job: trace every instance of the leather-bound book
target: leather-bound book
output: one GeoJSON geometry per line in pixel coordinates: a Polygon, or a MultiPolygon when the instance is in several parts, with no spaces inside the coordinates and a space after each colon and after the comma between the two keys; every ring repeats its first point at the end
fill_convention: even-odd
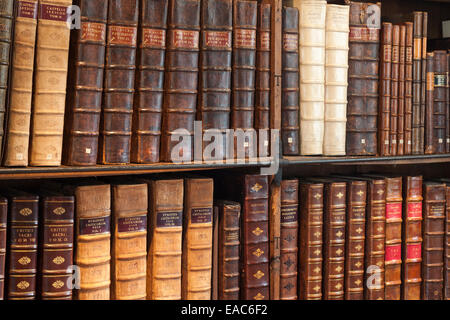
{"type": "Polygon", "coordinates": [[[444,268],[445,266],[444,273],[444,297],[446,300],[450,300],[450,181],[447,181],[446,196],[446,213],[445,236],[445,243],[444,268]]]}
{"type": "Polygon", "coordinates": [[[113,216],[112,231],[113,234],[111,252],[112,259],[111,270],[112,279],[111,292],[111,299],[118,300],[145,300],[147,295],[146,286],[147,248],[147,226],[148,204],[148,189],[147,184],[127,183],[113,185],[112,190],[112,212],[113,216]]]}
{"type": "Polygon", "coordinates": [[[324,133],[323,154],[329,156],[344,156],[346,153],[346,128],[347,106],[348,73],[349,31],[349,6],[345,5],[334,5],[328,4],[326,11],[326,43],[325,66],[325,102],[324,125],[324,133]]]}
{"type": "Polygon", "coordinates": [[[283,180],[281,183],[281,225],[280,248],[280,300],[297,300],[298,266],[298,231],[299,187],[299,183],[298,179],[293,179],[291,180],[283,180]]]}
{"type": "Polygon", "coordinates": [[[421,79],[422,71],[421,73],[422,65],[421,61],[422,51],[422,28],[423,12],[415,11],[414,14],[413,37],[414,38],[413,55],[413,93],[412,116],[412,154],[420,154],[423,152],[420,148],[420,114],[421,92],[421,79]]]}
{"type": "Polygon", "coordinates": [[[392,46],[393,36],[392,32],[393,28],[392,23],[384,22],[382,30],[382,50],[380,66],[381,67],[380,82],[380,98],[379,121],[379,152],[380,156],[386,156],[390,155],[390,137],[391,115],[391,93],[392,85],[391,87],[392,57],[392,46]]]}
{"type": "Polygon", "coordinates": [[[445,50],[434,51],[433,71],[434,79],[434,90],[433,97],[434,95],[432,120],[433,126],[433,151],[437,154],[442,154],[446,152],[446,110],[448,107],[446,100],[447,90],[447,77],[448,71],[447,54],[445,50]]]}
{"type": "Polygon", "coordinates": [[[169,0],[167,49],[166,54],[166,67],[164,91],[163,116],[160,160],[167,162],[180,159],[190,162],[193,158],[193,142],[194,124],[197,102],[199,63],[200,10],[200,0],[169,0]],[[174,149],[180,139],[186,140],[180,149],[174,149]],[[175,158],[172,160],[172,153],[175,158]]]}
{"type": "Polygon", "coordinates": [[[168,8],[168,0],[142,0],[140,3],[140,21],[138,41],[136,80],[136,94],[134,98],[134,102],[132,122],[132,131],[131,162],[138,163],[155,163],[160,161],[160,142],[162,118],[164,78],[166,39],[168,8]]]}
{"type": "Polygon", "coordinates": [[[283,155],[299,155],[299,63],[299,36],[298,31],[299,13],[297,8],[291,7],[283,7],[283,17],[282,21],[283,25],[282,76],[282,95],[281,116],[282,120],[281,137],[283,155]]]}
{"type": "Polygon", "coordinates": [[[405,119],[405,75],[406,43],[406,25],[400,25],[400,32],[399,55],[399,63],[398,102],[397,125],[397,147],[396,154],[400,156],[404,155],[405,135],[404,127],[405,119]]]}
{"type": "Polygon", "coordinates": [[[7,238],[7,217],[8,203],[8,199],[0,196],[0,300],[4,300],[5,276],[5,265],[7,238]]]}
{"type": "Polygon", "coordinates": [[[211,178],[191,177],[185,179],[184,214],[183,229],[184,227],[183,238],[182,273],[182,287],[181,291],[183,300],[210,300],[211,296],[212,244],[212,222],[213,200],[213,181],[211,178]]]}
{"type": "Polygon", "coordinates": [[[217,209],[218,207],[218,237],[219,241],[218,246],[218,273],[217,278],[218,296],[218,300],[239,300],[239,295],[240,291],[239,282],[240,271],[239,269],[240,231],[240,224],[241,206],[238,202],[219,200],[214,202],[217,209]]]}
{"type": "Polygon", "coordinates": [[[434,53],[427,53],[427,79],[426,102],[426,114],[425,131],[424,154],[432,154],[436,152],[434,144],[434,89],[435,84],[434,73],[434,53]]]}
{"type": "Polygon", "coordinates": [[[125,164],[130,162],[131,132],[135,82],[137,35],[139,0],[109,0],[107,33],[106,52],[102,109],[100,124],[99,155],[98,162],[102,164],[125,164]]]}
{"type": "MultiPolygon", "coordinates": [[[[197,114],[197,119],[202,121],[203,134],[208,129],[210,133],[215,132],[225,138],[226,130],[230,128],[231,99],[232,53],[232,46],[233,6],[232,0],[207,0],[202,2],[201,25],[201,39],[199,87],[199,98],[197,114]]],[[[203,160],[224,159],[226,152],[225,141],[219,145],[215,140],[214,142],[217,147],[214,154],[205,151],[203,160]]],[[[209,145],[215,145],[210,141],[205,141],[202,151],[209,145]]]]}
{"type": "MultiPolygon", "coordinates": [[[[12,52],[9,105],[8,108],[8,115],[5,124],[7,123],[5,134],[7,138],[4,151],[4,166],[28,166],[28,155],[30,128],[34,62],[38,8],[38,0],[30,0],[28,1],[17,1],[15,12],[14,33],[12,52]]],[[[0,128],[3,122],[2,117],[0,113],[0,128]]],[[[4,4],[12,3],[16,1],[4,1],[4,4]]]]}
{"type": "Polygon", "coordinates": [[[165,180],[153,180],[148,182],[149,190],[149,209],[148,240],[147,275],[147,300],[181,300],[182,236],[183,210],[183,201],[184,187],[182,179],[167,179],[165,180]]]}
{"type": "Polygon", "coordinates": [[[397,132],[398,120],[399,86],[399,74],[400,58],[399,54],[400,36],[400,25],[393,25],[392,32],[392,49],[391,76],[391,87],[390,110],[390,124],[389,155],[397,155],[397,147],[398,141],[397,132]]]}
{"type": "Polygon", "coordinates": [[[402,271],[402,300],[420,300],[422,276],[421,272],[422,256],[422,199],[422,176],[408,176],[403,179],[404,191],[404,206],[403,211],[404,231],[402,237],[402,258],[403,262],[402,271]]]}
{"type": "Polygon", "coordinates": [[[66,94],[70,29],[67,21],[69,17],[68,7],[72,5],[72,0],[39,0],[39,11],[37,31],[36,54],[34,80],[33,100],[29,165],[34,166],[57,166],[61,165],[66,94]]]}
{"type": "Polygon", "coordinates": [[[76,30],[71,38],[71,49],[69,57],[69,69],[71,74],[68,79],[68,90],[66,106],[65,133],[64,139],[63,160],[66,165],[79,166],[95,165],[97,163],[99,130],[102,101],[105,57],[106,29],[108,6],[108,1],[100,0],[78,0],[73,3],[78,5],[81,11],[81,28],[76,30]]]}
{"type": "Polygon", "coordinates": [[[426,66],[427,52],[428,27],[428,13],[423,11],[422,30],[422,35],[421,33],[422,38],[421,69],[421,91],[420,95],[421,99],[420,106],[420,149],[422,155],[424,152],[424,138],[425,122],[426,94],[427,70],[426,66]]]}
{"type": "Polygon", "coordinates": [[[258,4],[257,41],[256,71],[255,98],[254,128],[259,132],[258,141],[258,156],[269,156],[269,134],[268,130],[270,129],[270,98],[271,90],[270,86],[271,56],[271,4],[267,2],[258,4]]]}
{"type": "Polygon", "coordinates": [[[444,263],[444,249],[445,227],[446,191],[446,185],[442,183],[424,182],[424,192],[423,230],[422,275],[423,281],[421,295],[421,300],[443,300],[443,287],[444,277],[443,273],[444,263]]]}
{"type": "Polygon", "coordinates": [[[300,250],[299,255],[299,300],[322,300],[322,285],[323,255],[322,251],[323,239],[323,204],[324,186],[322,183],[304,182],[300,182],[300,216],[299,221],[300,225],[299,242],[299,246],[300,250]]]}
{"type": "Polygon", "coordinates": [[[219,224],[218,226],[219,209],[215,202],[214,204],[213,213],[213,223],[212,240],[213,244],[212,253],[212,261],[211,284],[211,300],[219,300],[218,297],[218,265],[219,257],[218,259],[219,241],[219,224]]]}
{"type": "Polygon", "coordinates": [[[446,153],[450,153],[450,49],[447,54],[447,64],[448,68],[447,79],[447,94],[446,101],[447,99],[446,118],[446,153]]]}
{"type": "MultiPolygon", "coordinates": [[[[233,31],[232,94],[231,128],[236,131],[240,129],[252,136],[254,125],[255,90],[256,80],[256,71],[257,17],[257,1],[233,0],[233,31]]],[[[235,158],[251,157],[256,155],[257,148],[256,144],[251,142],[247,137],[246,141],[239,141],[235,138],[235,158]],[[239,149],[243,150],[245,154],[236,154],[239,149]]]]}
{"type": "Polygon", "coordinates": [[[377,155],[377,137],[378,95],[380,44],[380,29],[381,21],[379,16],[369,15],[368,6],[378,6],[378,11],[381,12],[381,3],[365,3],[349,1],[350,7],[349,72],[348,98],[347,115],[347,150],[346,154],[349,156],[362,155],[377,155]]]}
{"type": "Polygon", "coordinates": [[[409,156],[412,152],[412,117],[413,95],[413,22],[406,22],[406,41],[405,64],[405,75],[404,112],[404,154],[409,156]]]}

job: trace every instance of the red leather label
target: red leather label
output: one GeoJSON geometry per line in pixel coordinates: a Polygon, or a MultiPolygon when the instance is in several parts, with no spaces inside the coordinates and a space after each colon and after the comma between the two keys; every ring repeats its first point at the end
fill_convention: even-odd
{"type": "Polygon", "coordinates": [[[31,227],[21,226],[19,227],[12,227],[11,230],[11,245],[36,245],[37,243],[38,229],[37,227],[31,227]]]}
{"type": "Polygon", "coordinates": [[[110,231],[110,216],[105,216],[107,217],[94,218],[80,219],[79,222],[79,234],[82,235],[93,235],[105,233],[109,233],[110,231]]]}
{"type": "Polygon", "coordinates": [[[223,31],[206,31],[205,34],[205,45],[209,47],[230,48],[231,48],[231,43],[232,39],[231,32],[223,31]]]}
{"type": "Polygon", "coordinates": [[[144,215],[143,216],[127,217],[119,218],[118,221],[118,231],[119,233],[126,232],[137,232],[146,231],[147,229],[147,217],[148,216],[144,215]]]}
{"type": "Polygon", "coordinates": [[[87,22],[83,22],[85,23],[82,23],[82,32],[81,39],[85,41],[105,42],[106,40],[106,25],[102,23],[87,22]]]}
{"type": "Polygon", "coordinates": [[[178,211],[180,212],[157,212],[156,219],[156,223],[158,228],[161,227],[178,227],[182,226],[182,211],[178,211]]]}
{"type": "Polygon", "coordinates": [[[260,35],[260,48],[263,50],[270,50],[270,32],[261,32],[260,35]]]}
{"type": "Polygon", "coordinates": [[[135,46],[136,46],[137,38],[137,28],[133,27],[111,26],[109,30],[108,40],[110,44],[120,45],[135,46]]]}
{"type": "Polygon", "coordinates": [[[37,19],[38,7],[38,3],[36,2],[19,1],[18,4],[17,13],[17,17],[36,19],[37,19]]]}
{"type": "Polygon", "coordinates": [[[41,19],[55,21],[65,22],[67,21],[69,16],[68,13],[68,7],[64,6],[51,5],[47,4],[41,4],[40,7],[39,14],[39,18],[41,19]]]}
{"type": "Polygon", "coordinates": [[[283,37],[283,42],[284,50],[287,51],[297,51],[298,49],[298,35],[296,34],[284,34],[283,37]]]}
{"type": "Polygon", "coordinates": [[[400,203],[389,203],[387,204],[386,205],[386,219],[401,219],[402,215],[402,204],[400,203]]]}
{"type": "Polygon", "coordinates": [[[421,246],[422,248],[421,244],[408,244],[407,247],[407,259],[419,259],[422,257],[421,246]]]}
{"type": "Polygon", "coordinates": [[[150,47],[165,48],[166,42],[166,31],[162,29],[153,29],[145,28],[147,29],[143,29],[142,39],[142,43],[143,47],[150,47]]]}
{"type": "Polygon", "coordinates": [[[385,261],[387,262],[392,261],[396,261],[401,260],[401,244],[397,245],[391,246],[386,246],[385,249],[385,261]]]}
{"type": "Polygon", "coordinates": [[[351,27],[349,37],[350,41],[379,41],[379,29],[363,27],[351,27]]]}
{"type": "Polygon", "coordinates": [[[296,222],[298,221],[298,206],[296,205],[287,205],[281,207],[281,223],[285,223],[296,222]]]}
{"type": "Polygon", "coordinates": [[[411,203],[408,203],[407,208],[407,214],[408,218],[421,218],[422,216],[422,202],[415,202],[411,203]]]}
{"type": "Polygon", "coordinates": [[[212,222],[212,208],[208,207],[210,208],[192,208],[191,213],[191,223],[195,224],[200,223],[208,223],[212,222]]]}
{"type": "Polygon", "coordinates": [[[172,30],[172,46],[175,48],[196,49],[200,48],[199,47],[199,32],[197,31],[183,30],[172,30]]]}
{"type": "Polygon", "coordinates": [[[235,32],[235,38],[234,40],[236,49],[237,48],[248,48],[252,49],[256,48],[256,30],[240,29],[236,29],[235,32]]]}
{"type": "Polygon", "coordinates": [[[73,225],[46,225],[44,228],[44,244],[69,244],[73,243],[73,225]]]}

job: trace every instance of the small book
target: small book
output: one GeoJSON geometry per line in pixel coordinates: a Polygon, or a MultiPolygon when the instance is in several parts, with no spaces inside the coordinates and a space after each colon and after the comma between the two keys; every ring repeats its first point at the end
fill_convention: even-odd
{"type": "Polygon", "coordinates": [[[382,40],[381,44],[382,48],[382,52],[380,65],[381,69],[380,80],[380,98],[379,121],[379,152],[380,156],[386,156],[390,155],[390,146],[391,106],[391,93],[392,85],[391,87],[392,57],[392,43],[393,37],[392,33],[393,29],[393,24],[384,21],[382,31],[382,40]]]}
{"type": "Polygon", "coordinates": [[[5,276],[6,249],[7,243],[7,227],[8,199],[0,196],[0,300],[4,300],[5,276]]]}

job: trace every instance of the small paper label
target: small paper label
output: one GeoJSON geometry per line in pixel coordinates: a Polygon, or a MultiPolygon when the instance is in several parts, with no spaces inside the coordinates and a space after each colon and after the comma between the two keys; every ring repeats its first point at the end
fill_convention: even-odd
{"type": "Polygon", "coordinates": [[[51,5],[47,4],[41,4],[40,6],[39,15],[40,19],[55,21],[66,22],[68,19],[68,7],[64,6],[51,5]]]}
{"type": "Polygon", "coordinates": [[[120,45],[135,46],[136,46],[137,32],[137,28],[133,27],[111,26],[109,30],[108,40],[110,44],[120,45]]]}
{"type": "Polygon", "coordinates": [[[101,23],[86,22],[82,22],[82,34],[81,39],[85,41],[105,42],[106,38],[106,25],[101,23]]]}
{"type": "Polygon", "coordinates": [[[402,138],[400,141],[399,139],[399,144],[403,144],[404,142],[404,140],[402,138]]]}
{"type": "Polygon", "coordinates": [[[361,144],[365,144],[366,142],[366,140],[365,139],[361,139],[361,144]]]}
{"type": "Polygon", "coordinates": [[[402,213],[402,204],[400,203],[389,203],[387,204],[386,205],[386,218],[387,220],[392,219],[401,219],[402,213]]]}
{"type": "Polygon", "coordinates": [[[191,213],[191,223],[195,224],[202,223],[208,223],[212,222],[212,209],[213,208],[210,207],[206,208],[192,208],[191,213]]]}
{"type": "Polygon", "coordinates": [[[438,138],[438,143],[441,144],[443,143],[443,139],[441,137],[439,140],[438,138]]]}
{"type": "Polygon", "coordinates": [[[387,245],[385,249],[385,260],[386,262],[395,261],[401,260],[401,245],[395,245],[391,246],[387,245]]]}
{"type": "Polygon", "coordinates": [[[86,148],[85,153],[87,154],[91,154],[91,149],[90,148],[86,148]]]}
{"type": "Polygon", "coordinates": [[[291,144],[293,143],[293,138],[291,137],[288,138],[288,143],[291,144]]]}
{"type": "Polygon", "coordinates": [[[234,41],[236,49],[237,48],[244,48],[255,49],[256,47],[256,30],[242,29],[236,29],[235,32],[235,37],[234,41]]]}
{"type": "Polygon", "coordinates": [[[204,39],[205,45],[208,47],[229,48],[231,48],[231,44],[232,38],[231,32],[225,31],[206,31],[204,34],[205,38],[204,39]]]}
{"type": "Polygon", "coordinates": [[[17,17],[26,18],[37,19],[38,7],[38,3],[36,2],[19,1],[18,4],[17,13],[17,17]]]}
{"type": "Polygon", "coordinates": [[[281,207],[281,223],[286,223],[297,222],[298,218],[298,206],[296,205],[287,205],[281,207]]]}
{"type": "Polygon", "coordinates": [[[143,29],[143,36],[142,45],[145,47],[149,47],[164,48],[166,43],[166,31],[161,29],[143,29]]]}
{"type": "Polygon", "coordinates": [[[157,212],[156,219],[157,219],[156,223],[158,228],[173,227],[178,227],[182,226],[182,211],[179,211],[175,212],[157,212]]]}
{"type": "Polygon", "coordinates": [[[413,144],[412,143],[412,141],[410,140],[406,143],[409,145],[413,144]]]}
{"type": "Polygon", "coordinates": [[[199,32],[197,31],[183,30],[172,30],[172,35],[171,39],[172,45],[175,48],[196,49],[200,48],[199,47],[199,32]]]}
{"type": "Polygon", "coordinates": [[[387,145],[389,145],[389,140],[385,140],[384,144],[387,145]]]}
{"type": "Polygon", "coordinates": [[[421,244],[408,244],[407,247],[407,259],[420,259],[422,256],[421,248],[421,244]]]}
{"type": "Polygon", "coordinates": [[[23,153],[17,153],[16,155],[16,159],[19,160],[23,160],[24,158],[23,153]]]}
{"type": "Polygon", "coordinates": [[[119,233],[126,232],[137,232],[146,231],[147,229],[147,216],[143,215],[145,216],[126,217],[120,218],[118,220],[118,231],[119,233]]]}
{"type": "Polygon", "coordinates": [[[52,158],[52,154],[47,154],[46,157],[47,160],[51,160],[52,158]]]}
{"type": "Polygon", "coordinates": [[[269,144],[269,141],[267,140],[264,141],[264,145],[266,148],[269,144]]]}
{"type": "Polygon", "coordinates": [[[105,233],[109,233],[110,231],[110,216],[105,216],[107,217],[92,218],[82,219],[79,220],[79,234],[82,235],[92,235],[105,233]]]}

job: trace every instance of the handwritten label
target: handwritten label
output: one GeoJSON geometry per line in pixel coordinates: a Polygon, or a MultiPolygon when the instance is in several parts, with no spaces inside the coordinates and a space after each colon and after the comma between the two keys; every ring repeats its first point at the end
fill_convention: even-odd
{"type": "Polygon", "coordinates": [[[387,204],[386,205],[386,218],[387,220],[392,219],[401,219],[402,213],[402,204],[400,203],[389,203],[387,204]]]}
{"type": "Polygon", "coordinates": [[[147,229],[147,216],[145,215],[143,216],[127,217],[119,218],[118,221],[118,231],[119,233],[126,232],[139,232],[146,231],[147,229]]]}
{"type": "Polygon", "coordinates": [[[231,32],[223,31],[207,31],[203,34],[205,35],[204,42],[207,47],[232,48],[231,47],[231,43],[232,39],[231,32]]]}
{"type": "Polygon", "coordinates": [[[298,206],[296,205],[287,205],[281,207],[281,223],[286,223],[297,222],[298,220],[298,206]]]}
{"type": "Polygon", "coordinates": [[[297,51],[298,49],[298,35],[296,34],[284,34],[283,37],[283,42],[284,50],[287,51],[297,51]]]}
{"type": "Polygon", "coordinates": [[[260,48],[263,50],[270,50],[270,32],[261,32],[260,35],[260,48]]]}
{"type": "Polygon", "coordinates": [[[111,26],[109,29],[109,36],[108,34],[109,43],[112,44],[121,45],[134,46],[136,45],[137,33],[137,28],[133,27],[111,26]]]}
{"type": "Polygon", "coordinates": [[[175,212],[157,212],[156,219],[158,220],[156,221],[157,227],[163,227],[161,228],[168,227],[178,227],[182,226],[182,211],[179,211],[175,212]]]}
{"type": "Polygon", "coordinates": [[[40,19],[55,21],[65,22],[67,21],[69,16],[68,13],[68,7],[64,6],[51,5],[47,4],[41,4],[40,6],[39,15],[40,19]]]}
{"type": "Polygon", "coordinates": [[[421,218],[422,216],[422,202],[416,202],[412,203],[408,203],[407,208],[407,214],[408,218],[421,218]]]}
{"type": "Polygon", "coordinates": [[[212,222],[212,208],[208,207],[210,208],[192,208],[191,213],[191,223],[195,224],[202,223],[208,223],[212,222]]]}
{"type": "Polygon", "coordinates": [[[17,17],[26,18],[37,19],[38,7],[38,3],[36,2],[19,1],[18,4],[17,13],[17,17]]]}
{"type": "Polygon", "coordinates": [[[165,48],[166,40],[166,31],[161,29],[143,29],[142,41],[142,45],[145,47],[165,48]]]}
{"type": "Polygon", "coordinates": [[[375,28],[359,27],[351,27],[349,37],[350,41],[379,41],[379,29],[375,28]]]}
{"type": "Polygon", "coordinates": [[[401,260],[401,244],[397,245],[389,246],[386,246],[385,251],[385,260],[386,262],[395,261],[401,260]]]}
{"type": "Polygon", "coordinates": [[[199,32],[197,31],[183,30],[172,30],[171,43],[174,48],[196,49],[200,48],[199,47],[199,32]]]}
{"type": "Polygon", "coordinates": [[[421,244],[408,244],[407,247],[407,259],[420,259],[422,256],[421,248],[421,244]]]}
{"type": "Polygon", "coordinates": [[[81,39],[85,41],[105,42],[106,38],[106,25],[101,23],[88,22],[84,22],[82,25],[82,32],[81,39]]]}
{"type": "Polygon", "coordinates": [[[240,29],[236,29],[235,32],[235,40],[234,38],[236,48],[246,48],[255,49],[256,47],[256,30],[240,29]]]}
{"type": "Polygon", "coordinates": [[[79,234],[82,235],[92,235],[105,233],[109,233],[110,231],[110,216],[105,216],[107,217],[94,218],[80,219],[79,222],[79,234]]]}

